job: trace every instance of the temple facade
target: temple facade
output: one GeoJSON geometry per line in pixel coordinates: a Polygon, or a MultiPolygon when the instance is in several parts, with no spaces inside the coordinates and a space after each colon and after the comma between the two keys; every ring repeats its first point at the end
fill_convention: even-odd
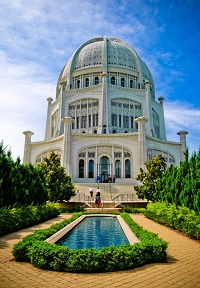
{"type": "Polygon", "coordinates": [[[25,139],[23,163],[30,163],[37,165],[42,161],[44,156],[48,156],[53,151],[59,156],[67,174],[71,176],[74,182],[96,182],[98,178],[102,182],[107,182],[110,176],[116,179],[136,178],[140,168],[144,168],[144,162],[160,153],[166,160],[167,165],[178,165],[183,158],[186,142],[187,131],[179,131],[180,142],[169,142],[166,138],[163,97],[155,98],[155,92],[153,78],[147,66],[141,59],[130,45],[118,39],[105,37],[90,40],[79,47],[64,66],[58,78],[55,100],[48,98],[46,126],[44,141],[36,142],[31,141],[33,131],[24,131],[25,139]]]}

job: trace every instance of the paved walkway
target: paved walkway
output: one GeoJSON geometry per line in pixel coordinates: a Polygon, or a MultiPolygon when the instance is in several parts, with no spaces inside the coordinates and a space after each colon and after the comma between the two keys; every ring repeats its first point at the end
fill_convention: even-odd
{"type": "Polygon", "coordinates": [[[125,271],[104,273],[86,274],[56,272],[38,269],[30,264],[15,262],[12,258],[11,250],[14,243],[17,243],[21,238],[37,229],[46,228],[55,223],[70,217],[70,215],[60,215],[59,217],[36,226],[16,232],[0,238],[0,288],[34,288],[68,287],[71,288],[103,288],[107,287],[112,288],[116,287],[120,288],[141,288],[145,287],[157,288],[182,287],[189,288],[193,287],[200,288],[200,243],[190,239],[168,228],[162,226],[146,218],[142,215],[132,215],[133,220],[146,229],[157,234],[169,243],[168,250],[168,263],[158,264],[151,264],[125,271]]]}

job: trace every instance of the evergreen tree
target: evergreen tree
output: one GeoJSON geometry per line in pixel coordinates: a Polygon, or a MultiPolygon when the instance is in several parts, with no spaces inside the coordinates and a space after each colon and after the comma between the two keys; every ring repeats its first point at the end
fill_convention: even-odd
{"type": "Polygon", "coordinates": [[[195,184],[196,192],[194,196],[194,210],[200,214],[200,150],[199,148],[198,154],[196,156],[195,167],[196,175],[195,184]]]}
{"type": "Polygon", "coordinates": [[[48,198],[48,189],[46,179],[43,172],[40,167],[35,167],[31,164],[24,165],[20,163],[20,159],[18,157],[15,162],[11,156],[11,152],[6,150],[3,146],[3,141],[0,145],[0,207],[4,207],[13,206],[16,204],[23,205],[37,204],[41,204],[45,203],[48,198]]]}
{"type": "MultiPolygon", "coordinates": [[[[20,183],[21,187],[19,195],[19,202],[23,205],[28,205],[33,204],[33,205],[45,203],[48,199],[48,194],[49,190],[45,175],[43,169],[40,167],[35,167],[31,164],[24,164],[26,165],[21,165],[20,170],[21,177],[21,181],[20,183]]],[[[20,188],[19,186],[18,189],[20,188]]]]}
{"type": "Polygon", "coordinates": [[[156,201],[164,201],[177,206],[184,206],[194,210],[195,212],[200,213],[200,149],[197,155],[195,151],[189,159],[189,154],[188,149],[185,153],[185,160],[181,162],[179,167],[170,167],[163,173],[162,178],[158,182],[156,186],[156,190],[155,197],[156,201]]]}
{"type": "Polygon", "coordinates": [[[146,173],[141,167],[140,169],[140,173],[137,177],[136,180],[142,182],[142,185],[136,186],[134,186],[137,196],[142,199],[146,199],[148,200],[155,201],[156,185],[161,177],[165,169],[166,165],[165,160],[161,155],[157,155],[155,158],[151,158],[150,161],[147,161],[144,163],[146,167],[146,173]]]}
{"type": "Polygon", "coordinates": [[[1,142],[0,145],[0,195],[1,207],[7,206],[11,205],[12,202],[15,202],[16,198],[16,196],[12,189],[9,188],[11,187],[13,182],[12,175],[12,169],[14,165],[14,162],[12,158],[11,157],[11,151],[6,151],[6,148],[3,147],[3,142],[1,142]]]}
{"type": "Polygon", "coordinates": [[[43,161],[40,165],[44,171],[48,185],[49,189],[49,200],[53,202],[61,201],[62,202],[64,200],[68,201],[71,197],[75,195],[75,187],[73,183],[71,181],[71,177],[66,174],[64,167],[62,167],[60,163],[60,159],[57,154],[56,154],[52,151],[49,157],[45,157],[43,161]]]}

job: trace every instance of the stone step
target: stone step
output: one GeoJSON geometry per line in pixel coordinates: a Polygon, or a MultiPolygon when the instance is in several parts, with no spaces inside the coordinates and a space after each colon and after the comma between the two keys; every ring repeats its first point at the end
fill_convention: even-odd
{"type": "MultiPolygon", "coordinates": [[[[136,192],[134,189],[134,185],[132,184],[110,184],[109,186],[109,183],[101,183],[100,182],[99,187],[101,191],[101,199],[110,201],[120,195],[134,195],[130,197],[134,197],[134,200],[138,199],[136,192]]],[[[95,198],[96,193],[97,189],[97,184],[83,183],[75,183],[76,189],[80,189],[80,199],[78,200],[85,201],[91,200],[90,193],[89,194],[90,187],[93,188],[93,197],[95,198]]],[[[71,201],[77,201],[77,200],[76,196],[71,198],[71,201]]]]}
{"type": "MultiPolygon", "coordinates": [[[[105,208],[115,208],[115,202],[113,201],[102,201],[100,205],[101,207],[103,206],[105,208]]],[[[86,201],[85,204],[90,208],[97,208],[97,204],[95,204],[95,201],[86,201]]]]}
{"type": "Polygon", "coordinates": [[[86,212],[90,212],[94,213],[103,212],[109,213],[110,212],[121,212],[121,208],[112,208],[101,207],[97,208],[84,208],[85,213],[86,212]]]}

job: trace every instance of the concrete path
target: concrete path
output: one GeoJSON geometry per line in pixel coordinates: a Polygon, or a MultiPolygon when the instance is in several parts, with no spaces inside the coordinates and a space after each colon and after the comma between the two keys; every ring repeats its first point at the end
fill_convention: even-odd
{"type": "Polygon", "coordinates": [[[168,263],[160,264],[151,264],[125,271],[104,273],[86,274],[56,272],[38,269],[27,263],[23,263],[15,262],[12,258],[11,250],[14,243],[16,243],[27,234],[31,233],[36,229],[45,228],[72,216],[65,214],[36,226],[16,232],[0,238],[0,288],[34,288],[68,287],[71,288],[103,288],[107,287],[112,288],[132,288],[130,287],[141,288],[145,287],[157,288],[182,287],[189,288],[193,287],[200,288],[200,242],[190,239],[185,236],[170,229],[153,222],[142,215],[131,215],[134,221],[144,228],[157,234],[169,243],[168,250],[168,263]]]}

